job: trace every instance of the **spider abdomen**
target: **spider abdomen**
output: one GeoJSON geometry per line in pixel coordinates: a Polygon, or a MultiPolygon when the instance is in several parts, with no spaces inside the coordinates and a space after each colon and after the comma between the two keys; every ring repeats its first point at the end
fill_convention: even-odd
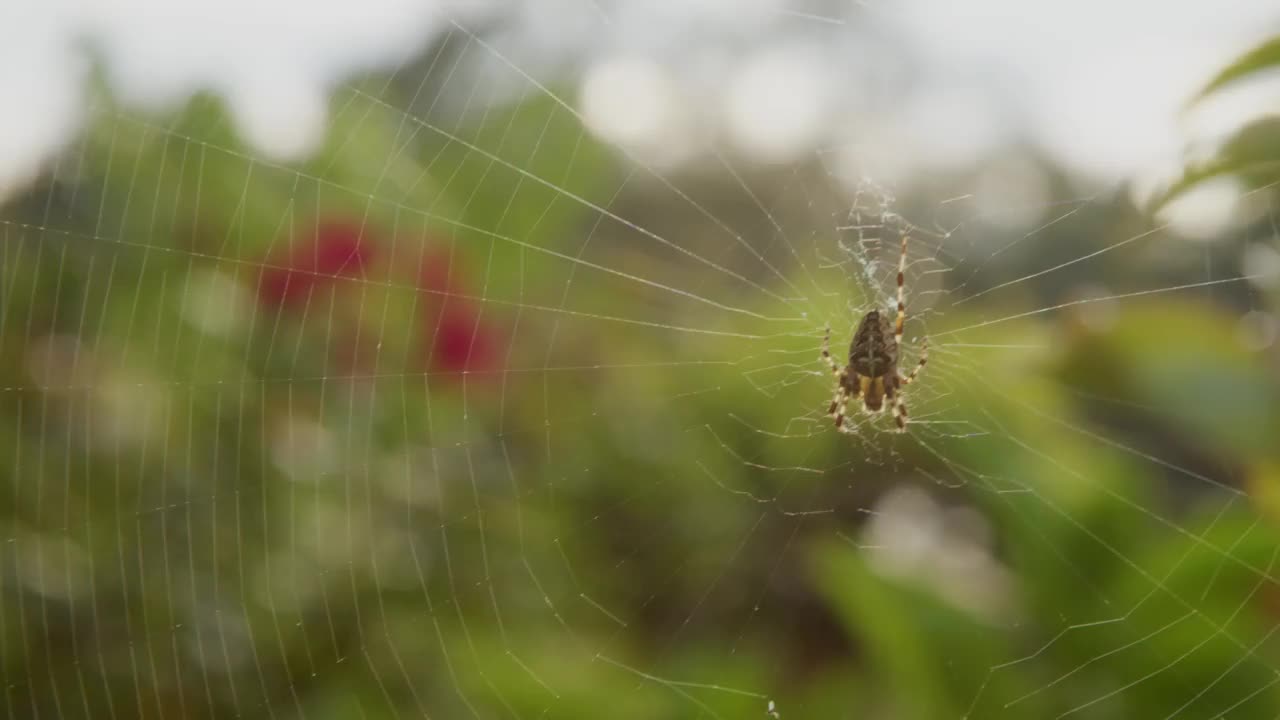
{"type": "Polygon", "coordinates": [[[849,366],[857,375],[873,378],[878,378],[896,373],[897,361],[897,345],[887,318],[883,318],[878,311],[872,311],[867,313],[860,322],[851,342],[849,353],[849,366]]]}

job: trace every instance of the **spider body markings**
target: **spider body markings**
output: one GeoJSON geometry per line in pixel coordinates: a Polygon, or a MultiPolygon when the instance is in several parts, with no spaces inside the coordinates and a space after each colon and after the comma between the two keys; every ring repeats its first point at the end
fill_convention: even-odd
{"type": "Polygon", "coordinates": [[[899,352],[905,324],[905,276],[908,236],[903,234],[897,277],[897,320],[890,325],[888,313],[883,314],[877,309],[870,310],[861,319],[850,343],[847,364],[841,369],[832,358],[830,352],[830,327],[826,328],[822,348],[822,357],[836,378],[836,389],[827,413],[833,419],[838,432],[852,433],[846,421],[848,399],[861,400],[865,409],[870,412],[881,412],[888,402],[892,402],[898,432],[905,432],[908,414],[900,389],[913,381],[928,361],[928,339],[923,340],[920,360],[909,376],[899,372],[899,352]]]}

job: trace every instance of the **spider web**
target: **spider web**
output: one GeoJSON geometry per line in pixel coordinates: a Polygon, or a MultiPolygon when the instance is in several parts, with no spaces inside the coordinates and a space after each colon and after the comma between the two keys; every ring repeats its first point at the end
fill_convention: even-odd
{"type": "Polygon", "coordinates": [[[975,195],[902,197],[858,172],[858,149],[832,146],[786,168],[756,169],[709,148],[706,175],[661,167],[593,141],[569,95],[479,32],[459,24],[420,63],[342,88],[334,97],[332,139],[317,159],[300,167],[273,162],[241,146],[210,98],[164,120],[100,103],[94,129],[56,164],[49,187],[6,211],[3,286],[5,495],[0,684],[8,717],[597,717],[700,717],[1275,717],[1280,711],[1274,530],[1265,514],[1274,381],[1237,339],[1236,317],[1265,300],[1209,246],[1164,261],[1186,245],[1108,192],[1014,205],[975,195]],[[891,415],[853,412],[854,434],[836,434],[824,413],[834,385],[818,354],[827,326],[838,354],[865,311],[893,308],[899,237],[908,235],[905,370],[930,338],[930,363],[905,393],[910,431],[895,434],[891,415]],[[338,237],[338,261],[305,239],[338,237]]]}

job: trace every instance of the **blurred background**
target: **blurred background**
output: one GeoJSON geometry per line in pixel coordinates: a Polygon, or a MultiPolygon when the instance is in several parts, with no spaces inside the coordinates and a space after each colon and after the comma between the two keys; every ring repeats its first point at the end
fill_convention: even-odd
{"type": "Polygon", "coordinates": [[[1280,294],[1280,10],[1261,0],[1200,4],[778,0],[616,1],[370,0],[360,3],[57,2],[0,11],[0,685],[3,717],[214,718],[1274,718],[1280,715],[1280,378],[1276,345],[1280,294]],[[904,395],[911,424],[852,408],[849,434],[825,416],[836,386],[820,355],[825,333],[841,359],[864,312],[892,308],[902,236],[906,235],[904,370],[929,362],[904,395]]]}

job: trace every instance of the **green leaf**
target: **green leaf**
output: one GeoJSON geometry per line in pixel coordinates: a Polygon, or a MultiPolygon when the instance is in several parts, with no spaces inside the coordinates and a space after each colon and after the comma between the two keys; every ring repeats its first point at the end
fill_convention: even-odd
{"type": "MultiPolygon", "coordinates": [[[[1196,167],[1191,167],[1164,192],[1152,201],[1153,210],[1160,209],[1190,189],[1212,178],[1233,175],[1240,177],[1253,189],[1280,180],[1280,118],[1270,117],[1257,121],[1246,127],[1228,141],[1213,160],[1196,167]]],[[[1280,36],[1276,36],[1252,49],[1222,70],[1188,101],[1187,106],[1191,107],[1226,87],[1270,71],[1280,71],[1280,36]]]]}
{"type": "Polygon", "coordinates": [[[1256,47],[1239,58],[1233,63],[1221,71],[1195,95],[1189,104],[1193,104],[1220,90],[1224,87],[1261,72],[1272,69],[1280,69],[1280,36],[1276,36],[1256,47]]]}
{"type": "Polygon", "coordinates": [[[1158,210],[1197,186],[1211,179],[1229,176],[1238,177],[1250,190],[1265,187],[1280,180],[1280,117],[1270,116],[1256,121],[1246,126],[1225,143],[1213,159],[1200,165],[1187,167],[1180,178],[1154,199],[1153,208],[1158,210]]]}

